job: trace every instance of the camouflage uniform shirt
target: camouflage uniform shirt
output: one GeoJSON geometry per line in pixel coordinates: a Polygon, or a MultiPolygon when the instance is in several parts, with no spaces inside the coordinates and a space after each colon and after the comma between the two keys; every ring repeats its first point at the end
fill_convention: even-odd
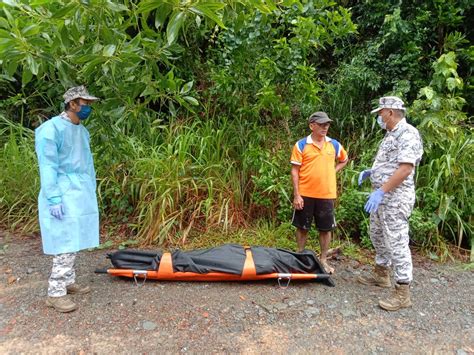
{"type": "MultiPolygon", "coordinates": [[[[407,123],[404,117],[395,127],[393,130],[387,132],[379,147],[377,154],[372,167],[371,182],[374,189],[380,188],[394,173],[402,163],[407,163],[411,164],[415,167],[419,164],[423,153],[423,147],[421,138],[418,130],[411,125],[407,123]]],[[[411,173],[400,185],[390,192],[385,195],[384,201],[394,198],[401,195],[414,195],[415,191],[414,179],[415,169],[411,173]]]]}

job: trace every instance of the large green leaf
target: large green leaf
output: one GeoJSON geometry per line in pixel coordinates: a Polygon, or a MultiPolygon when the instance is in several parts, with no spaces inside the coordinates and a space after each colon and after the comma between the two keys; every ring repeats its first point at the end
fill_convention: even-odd
{"type": "Polygon", "coordinates": [[[177,12],[174,12],[171,17],[168,24],[166,34],[167,32],[167,39],[168,45],[169,45],[173,44],[176,40],[179,34],[181,28],[186,18],[186,13],[181,11],[177,12]]]}
{"type": "Polygon", "coordinates": [[[165,22],[172,10],[172,6],[168,4],[165,3],[160,6],[155,13],[155,27],[158,29],[163,26],[165,22]]]}
{"type": "Polygon", "coordinates": [[[128,12],[129,11],[128,7],[122,4],[117,3],[114,1],[107,1],[107,7],[111,10],[115,12],[120,12],[124,11],[128,12]]]}
{"type": "Polygon", "coordinates": [[[22,85],[23,87],[27,85],[31,80],[33,76],[33,75],[29,69],[25,67],[23,67],[22,78],[22,85]]]}
{"type": "Polygon", "coordinates": [[[32,24],[28,26],[24,28],[23,28],[21,32],[22,32],[23,36],[31,36],[37,34],[41,31],[41,27],[39,25],[35,24],[32,24]]]}
{"type": "Polygon", "coordinates": [[[221,3],[204,3],[202,4],[198,4],[191,7],[190,8],[191,11],[200,15],[202,15],[212,20],[216,23],[222,28],[226,28],[219,15],[217,12],[218,10],[222,9],[225,5],[221,3]]]}
{"type": "Polygon", "coordinates": [[[39,65],[37,61],[30,55],[27,55],[26,60],[28,64],[30,70],[33,75],[37,75],[38,73],[39,65]]]}
{"type": "Polygon", "coordinates": [[[462,81],[458,78],[448,78],[446,81],[447,86],[448,90],[452,91],[456,89],[457,88],[462,88],[462,81]]]}
{"type": "Polygon", "coordinates": [[[14,0],[5,0],[1,1],[5,4],[6,4],[13,7],[18,7],[20,5],[18,1],[14,0]]]}
{"type": "Polygon", "coordinates": [[[108,57],[112,57],[114,55],[116,48],[116,46],[111,44],[104,47],[103,52],[102,51],[103,56],[108,57]]]}
{"type": "Polygon", "coordinates": [[[428,100],[430,100],[434,97],[435,93],[433,89],[432,88],[428,86],[429,87],[425,87],[420,90],[420,94],[425,96],[428,100]]]}
{"type": "Polygon", "coordinates": [[[191,81],[189,82],[184,85],[183,86],[180,91],[181,94],[185,94],[189,92],[193,86],[194,81],[191,81]]]}
{"type": "Polygon", "coordinates": [[[51,3],[51,0],[34,0],[30,2],[29,1],[29,5],[34,7],[35,6],[39,6],[51,3]]]}
{"type": "Polygon", "coordinates": [[[199,105],[198,101],[193,97],[189,96],[184,96],[183,98],[190,103],[195,106],[199,105]]]}
{"type": "Polygon", "coordinates": [[[7,8],[3,8],[3,12],[4,12],[7,18],[9,23],[12,24],[16,23],[15,22],[15,20],[11,13],[9,12],[7,8]]]}
{"type": "Polygon", "coordinates": [[[147,85],[140,95],[140,97],[155,95],[157,93],[157,89],[154,87],[150,85],[147,85]]]}
{"type": "Polygon", "coordinates": [[[0,29],[0,38],[5,38],[10,39],[12,36],[10,32],[6,30],[0,29]]]}
{"type": "Polygon", "coordinates": [[[167,3],[163,1],[151,0],[140,1],[137,11],[137,13],[148,13],[154,10],[158,9],[167,3]]]}
{"type": "Polygon", "coordinates": [[[61,7],[58,11],[54,13],[52,17],[56,19],[61,18],[68,14],[70,12],[74,10],[78,7],[78,5],[74,3],[71,4],[64,7],[61,7]]]}
{"type": "Polygon", "coordinates": [[[8,66],[6,68],[7,72],[10,77],[14,77],[12,76],[16,73],[18,66],[18,62],[13,60],[7,65],[8,66]]]}
{"type": "Polygon", "coordinates": [[[259,10],[260,12],[265,13],[270,13],[273,11],[277,10],[277,6],[276,6],[274,1],[272,0],[247,0],[247,2],[259,10]]]}
{"type": "Polygon", "coordinates": [[[9,28],[10,26],[9,27],[9,22],[7,21],[8,20],[2,17],[0,17],[0,28],[9,28]]]}
{"type": "Polygon", "coordinates": [[[12,50],[14,47],[15,43],[12,39],[6,38],[0,38],[0,54],[2,58],[6,58],[4,57],[9,56],[12,54],[12,50]]]}

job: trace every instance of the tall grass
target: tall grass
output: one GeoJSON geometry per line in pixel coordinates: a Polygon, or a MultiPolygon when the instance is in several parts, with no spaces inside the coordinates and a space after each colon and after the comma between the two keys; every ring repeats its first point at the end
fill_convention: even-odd
{"type": "MultiPolygon", "coordinates": [[[[115,225],[127,224],[131,228],[136,239],[143,244],[182,246],[186,244],[201,245],[198,240],[204,234],[209,236],[242,234],[248,226],[248,238],[270,238],[271,229],[284,222],[280,242],[289,247],[293,241],[293,233],[287,223],[291,216],[292,189],[288,162],[292,144],[308,133],[304,125],[296,126],[289,137],[281,128],[262,127],[244,120],[223,118],[197,119],[191,117],[185,120],[174,120],[165,125],[151,125],[143,123],[143,130],[132,133],[117,123],[103,125],[93,121],[89,122],[98,180],[98,194],[102,220],[115,225]],[[260,219],[267,222],[256,223],[260,219]]],[[[418,213],[412,221],[416,239],[428,248],[438,248],[443,235],[455,235],[457,245],[472,237],[471,219],[465,217],[472,208],[472,165],[464,164],[472,153],[472,138],[453,140],[436,159],[427,157],[417,174],[418,213]],[[433,234],[433,225],[438,227],[433,234]],[[428,225],[426,218],[432,219],[428,225]]],[[[32,131],[12,123],[1,115],[0,134],[0,223],[25,232],[38,230],[36,203],[39,181],[32,131]]],[[[356,180],[360,170],[370,166],[381,135],[373,120],[366,115],[357,119],[341,116],[328,134],[338,138],[349,151],[351,162],[338,176],[339,199],[337,207],[339,230],[335,235],[345,239],[357,239],[367,243],[367,218],[362,209],[369,187],[367,183],[359,190],[356,180]]]]}
{"type": "Polygon", "coordinates": [[[472,240],[474,231],[472,224],[472,215],[474,211],[474,189],[473,185],[474,179],[474,170],[473,165],[470,161],[474,155],[474,147],[472,135],[468,134],[453,140],[446,140],[442,149],[439,153],[433,149],[429,151],[434,157],[421,167],[418,176],[418,181],[424,188],[421,195],[426,205],[434,209],[433,219],[442,235],[450,235],[455,238],[454,242],[460,247],[468,238],[472,240]]]}
{"type": "Polygon", "coordinates": [[[174,121],[160,129],[159,145],[150,145],[148,140],[135,137],[121,137],[123,156],[127,159],[117,163],[116,167],[111,169],[102,169],[108,160],[107,156],[99,157],[102,175],[99,188],[102,205],[112,206],[118,190],[127,197],[129,203],[133,208],[131,222],[137,233],[137,238],[145,244],[184,244],[192,231],[205,232],[211,230],[218,230],[225,233],[231,229],[246,226],[252,202],[250,197],[252,193],[253,185],[250,180],[254,172],[251,167],[242,163],[248,147],[262,145],[261,138],[257,131],[252,130],[252,125],[235,120],[220,119],[212,121],[196,120],[189,122],[174,121]],[[115,173],[120,166],[121,173],[115,173]]]}
{"type": "MultiPolygon", "coordinates": [[[[127,135],[119,126],[112,124],[106,130],[92,122],[89,127],[97,172],[99,205],[102,219],[114,224],[127,223],[135,232],[137,239],[144,244],[184,244],[190,236],[210,231],[225,233],[247,226],[253,211],[265,209],[259,216],[265,215],[276,206],[256,206],[255,193],[260,186],[253,180],[263,172],[258,170],[265,164],[279,174],[280,166],[264,160],[268,157],[266,145],[274,144],[278,140],[266,141],[264,131],[247,122],[222,118],[213,120],[177,120],[158,127],[152,140],[148,130],[142,134],[127,135]]],[[[1,212],[0,223],[25,232],[37,231],[37,196],[39,189],[39,178],[34,146],[34,131],[21,127],[2,117],[0,163],[0,208],[1,212]]]]}
{"type": "Polygon", "coordinates": [[[14,124],[7,120],[4,116],[0,115],[0,223],[23,232],[31,232],[38,229],[37,220],[37,206],[36,202],[39,189],[39,178],[34,150],[34,145],[33,132],[25,128],[18,124],[14,124]]]}

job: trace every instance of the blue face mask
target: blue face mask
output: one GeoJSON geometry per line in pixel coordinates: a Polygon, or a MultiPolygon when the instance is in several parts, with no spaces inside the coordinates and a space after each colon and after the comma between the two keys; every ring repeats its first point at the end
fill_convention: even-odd
{"type": "Polygon", "coordinates": [[[84,120],[88,118],[92,110],[92,107],[88,105],[83,105],[79,106],[81,107],[80,111],[77,114],[80,120],[84,120]]]}
{"type": "Polygon", "coordinates": [[[377,122],[381,128],[386,130],[386,123],[383,121],[382,116],[378,115],[377,118],[377,122]]]}

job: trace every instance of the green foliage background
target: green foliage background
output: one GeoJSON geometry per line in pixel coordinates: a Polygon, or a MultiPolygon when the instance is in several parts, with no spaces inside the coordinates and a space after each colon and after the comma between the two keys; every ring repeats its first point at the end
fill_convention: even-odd
{"type": "Polygon", "coordinates": [[[370,165],[383,134],[368,113],[380,95],[397,94],[409,103],[408,120],[422,132],[426,152],[417,174],[417,205],[411,221],[412,241],[446,257],[446,242],[466,246],[473,237],[473,141],[472,134],[473,90],[472,67],[474,56],[469,18],[474,14],[470,1],[355,1],[253,0],[231,1],[203,0],[85,1],[5,0],[0,3],[0,211],[2,224],[27,231],[37,231],[36,198],[39,188],[34,150],[34,128],[61,111],[61,96],[68,87],[83,84],[102,100],[94,108],[94,116],[86,122],[91,135],[99,183],[99,194],[104,236],[177,246],[216,232],[227,235],[246,229],[250,240],[260,233],[266,242],[286,246],[293,237],[289,225],[292,195],[288,159],[293,143],[307,133],[305,119],[312,111],[325,110],[335,121],[330,133],[349,150],[351,162],[339,175],[338,235],[340,240],[357,240],[368,246],[367,217],[361,210],[370,187],[357,188],[357,173],[370,165]],[[267,238],[272,225],[277,239],[267,238]]]}

